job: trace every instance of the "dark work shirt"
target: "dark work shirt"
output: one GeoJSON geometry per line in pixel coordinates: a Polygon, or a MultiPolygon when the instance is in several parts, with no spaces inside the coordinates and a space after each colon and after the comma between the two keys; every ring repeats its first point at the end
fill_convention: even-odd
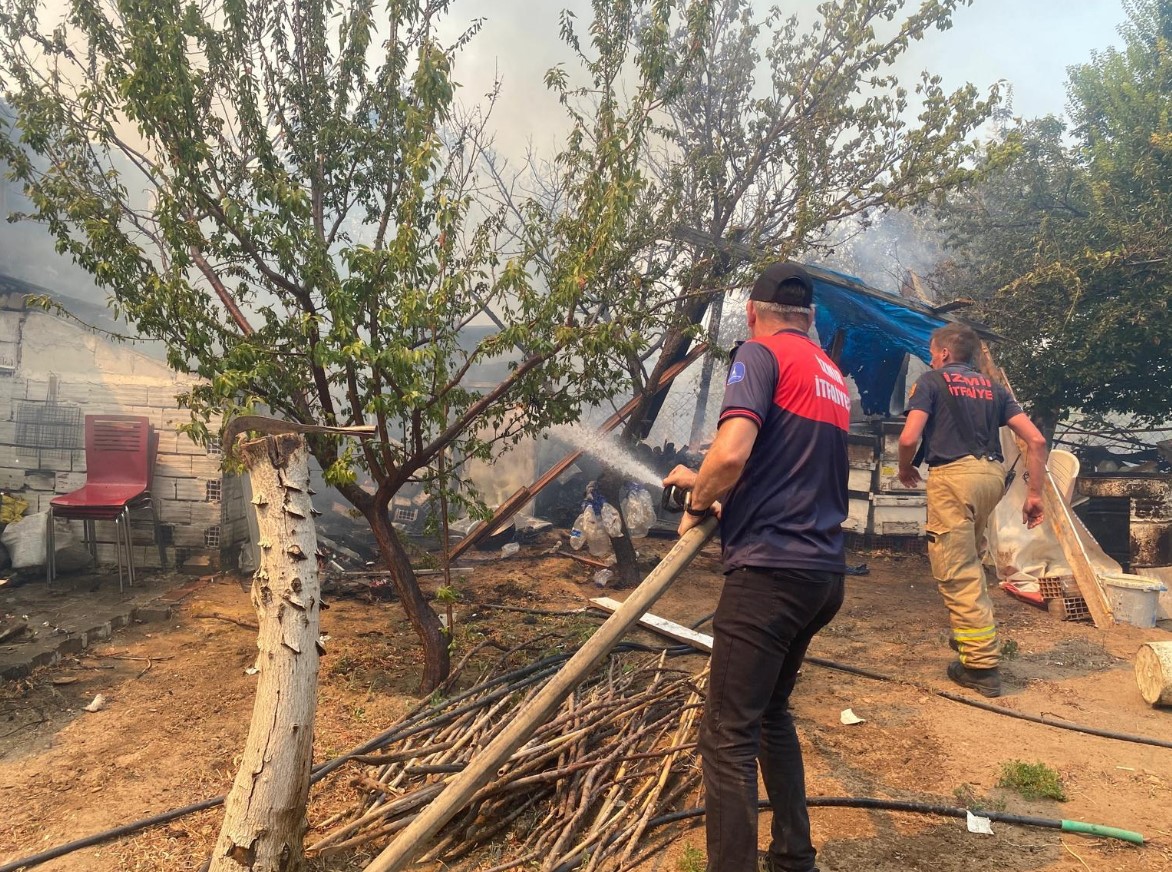
{"type": "Polygon", "coordinates": [[[925,458],[930,467],[949,463],[967,456],[980,456],[999,461],[1003,460],[997,431],[1013,417],[1022,413],[1021,407],[1002,386],[994,383],[986,376],[966,365],[954,363],[922,375],[914,385],[908,401],[908,410],[924,411],[929,416],[922,437],[926,447],[925,458]],[[956,401],[953,408],[943,393],[947,389],[956,401]],[[955,407],[962,420],[956,421],[951,413],[955,407]]]}
{"type": "Polygon", "coordinates": [[[842,573],[845,569],[842,523],[847,515],[847,437],[851,399],[840,371],[813,341],[800,331],[784,330],[773,335],[747,341],[737,351],[730,367],[720,421],[747,416],[760,428],[742,475],[724,502],[720,528],[725,573],[744,567],[819,570],[842,573]]]}

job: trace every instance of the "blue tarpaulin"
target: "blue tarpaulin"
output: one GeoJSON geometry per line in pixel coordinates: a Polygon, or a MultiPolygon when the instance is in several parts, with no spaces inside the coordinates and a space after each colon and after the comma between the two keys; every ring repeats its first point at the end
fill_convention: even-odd
{"type": "Polygon", "coordinates": [[[814,281],[815,325],[824,349],[829,350],[837,333],[842,330],[843,340],[839,362],[841,370],[853,379],[859,391],[864,414],[888,414],[890,399],[901,370],[904,354],[914,355],[927,363],[930,357],[929,346],[931,332],[949,322],[910,305],[901,298],[869,289],[863,293],[858,287],[866,287],[861,280],[818,267],[812,270],[814,281]]]}

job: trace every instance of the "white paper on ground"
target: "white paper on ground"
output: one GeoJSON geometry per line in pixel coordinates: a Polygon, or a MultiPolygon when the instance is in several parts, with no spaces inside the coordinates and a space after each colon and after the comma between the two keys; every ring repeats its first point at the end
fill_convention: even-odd
{"type": "Polygon", "coordinates": [[[970,833],[993,835],[991,827],[991,819],[981,816],[975,815],[971,812],[967,812],[967,828],[970,833]]]}
{"type": "Polygon", "coordinates": [[[842,711],[840,715],[840,720],[843,725],[855,725],[865,723],[865,719],[859,717],[854,713],[852,709],[849,708],[842,711]]]}

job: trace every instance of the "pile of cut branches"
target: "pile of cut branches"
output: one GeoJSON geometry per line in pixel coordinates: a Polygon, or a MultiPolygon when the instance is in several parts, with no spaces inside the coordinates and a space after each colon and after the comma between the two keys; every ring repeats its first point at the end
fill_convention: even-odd
{"type": "MultiPolygon", "coordinates": [[[[476,795],[442,831],[424,860],[438,861],[448,868],[486,868],[497,872],[522,865],[549,870],[620,870],[634,865],[661,845],[646,837],[654,819],[683,806],[682,799],[700,783],[695,741],[708,673],[697,675],[669,666],[665,656],[615,654],[602,664],[476,795]]],[[[417,712],[390,732],[386,743],[353,760],[346,772],[359,797],[355,804],[313,828],[323,834],[306,849],[310,856],[326,856],[372,843],[385,843],[441,792],[447,779],[459,771],[508,723],[513,712],[533,696],[567,658],[558,656],[520,670],[485,677],[473,688],[417,712]]]]}

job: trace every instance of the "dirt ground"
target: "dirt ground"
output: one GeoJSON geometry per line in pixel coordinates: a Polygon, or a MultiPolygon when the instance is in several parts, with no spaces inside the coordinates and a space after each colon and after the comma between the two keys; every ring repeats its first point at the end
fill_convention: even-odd
{"type": "MultiPolygon", "coordinates": [[[[980,711],[906,684],[883,683],[808,664],[793,703],[806,751],[810,796],[872,796],[962,806],[968,798],[1013,813],[1087,821],[1140,831],[1150,840],[1145,846],[994,823],[994,836],[970,835],[960,820],[878,811],[815,808],[810,814],[823,872],[950,870],[1172,870],[1172,750],[1100,738],[980,711]],[[1061,773],[1069,801],[1029,801],[996,785],[1005,761],[1044,762],[1061,773]],[[848,707],[867,721],[844,727],[839,714],[848,707]]],[[[245,580],[221,575],[188,596],[172,623],[130,627],[87,655],[6,686],[0,694],[0,865],[69,840],[224,793],[230,787],[250,717],[255,679],[245,673],[255,657],[255,633],[224,618],[254,621],[245,580]],[[100,713],[81,710],[99,692],[108,702],[100,713]]],[[[1003,634],[1018,650],[1004,666],[1008,688],[1003,707],[1125,733],[1172,740],[1172,711],[1151,709],[1140,699],[1131,669],[1136,650],[1145,639],[1172,638],[1166,630],[1096,630],[1088,624],[1064,623],[996,591],[994,597],[1003,634]]],[[[322,616],[328,654],[322,661],[314,759],[327,760],[384,730],[417,704],[417,650],[398,603],[335,598],[322,616]]],[[[942,675],[948,660],[946,616],[921,555],[851,554],[851,563],[868,563],[871,574],[848,578],[848,600],[836,621],[814,641],[810,654],[893,675],[936,690],[957,690],[942,675]]],[[[590,582],[594,569],[561,557],[541,555],[552,539],[507,558],[478,564],[460,578],[455,657],[485,635],[509,645],[554,628],[561,632],[600,623],[582,616],[552,617],[489,609],[492,604],[572,611],[602,592],[590,582]]],[[[213,809],[39,866],[43,870],[197,870],[214,844],[222,812],[213,809]]],[[[721,577],[710,545],[652,611],[687,626],[714,610],[721,577]]],[[[702,828],[681,826],[672,844],[641,869],[693,872],[704,846],[702,828]]],[[[353,797],[340,777],[314,787],[309,814],[311,829],[353,797]]],[[[312,862],[311,869],[343,872],[362,869],[373,852],[312,862]]],[[[672,542],[651,539],[644,550],[662,555],[672,542]]],[[[705,659],[693,654],[682,661],[699,670],[705,659]]],[[[663,645],[663,640],[640,631],[638,639],[663,645]]],[[[769,816],[762,815],[762,848],[769,816]]]]}

